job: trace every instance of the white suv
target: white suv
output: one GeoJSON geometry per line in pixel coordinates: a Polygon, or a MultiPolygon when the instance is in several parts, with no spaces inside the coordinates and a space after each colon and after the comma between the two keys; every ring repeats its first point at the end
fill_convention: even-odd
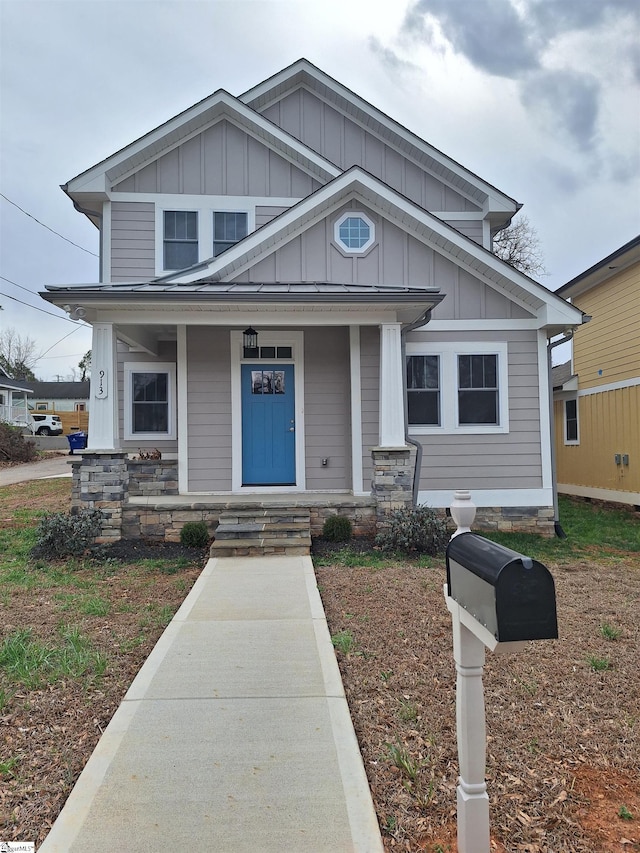
{"type": "Polygon", "coordinates": [[[42,414],[34,414],[30,414],[30,427],[33,433],[37,435],[48,436],[56,436],[63,434],[63,426],[60,417],[56,415],[42,414]]]}
{"type": "Polygon", "coordinates": [[[63,427],[61,419],[58,415],[43,414],[37,413],[28,413],[26,422],[22,419],[17,419],[10,422],[13,426],[20,427],[24,429],[29,429],[34,435],[52,436],[56,436],[63,433],[63,427]]]}

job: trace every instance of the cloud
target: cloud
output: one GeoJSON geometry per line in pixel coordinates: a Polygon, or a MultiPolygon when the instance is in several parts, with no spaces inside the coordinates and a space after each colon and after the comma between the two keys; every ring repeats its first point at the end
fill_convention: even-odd
{"type": "MultiPolygon", "coordinates": [[[[562,129],[582,152],[593,151],[597,138],[596,130],[601,113],[603,87],[593,74],[589,60],[574,49],[577,37],[597,39],[614,26],[623,26],[626,21],[640,21],[640,3],[636,0],[454,0],[412,0],[403,21],[401,34],[429,45],[434,45],[436,30],[455,52],[463,57],[476,69],[492,76],[505,78],[515,81],[521,102],[533,119],[548,127],[562,129]]],[[[640,55],[637,44],[619,44],[615,74],[638,78],[640,74],[640,55]]],[[[598,49],[596,40],[593,49],[598,49]]]]}
{"type": "Polygon", "coordinates": [[[390,48],[383,45],[378,38],[374,36],[370,36],[368,40],[368,45],[371,50],[380,60],[386,67],[395,72],[404,71],[414,71],[419,70],[419,66],[408,60],[401,58],[398,53],[390,48]]]}
{"type": "Polygon", "coordinates": [[[419,38],[430,32],[423,16],[436,19],[445,37],[457,53],[463,54],[475,67],[497,76],[514,77],[538,65],[535,47],[531,42],[531,35],[524,21],[509,0],[418,0],[409,8],[403,24],[403,32],[419,38]]]}
{"type": "Polygon", "coordinates": [[[551,130],[555,127],[563,128],[584,149],[591,148],[594,138],[598,113],[599,83],[593,76],[568,70],[549,71],[541,70],[533,74],[522,82],[521,91],[521,99],[524,106],[540,115],[544,116],[551,130]]]}

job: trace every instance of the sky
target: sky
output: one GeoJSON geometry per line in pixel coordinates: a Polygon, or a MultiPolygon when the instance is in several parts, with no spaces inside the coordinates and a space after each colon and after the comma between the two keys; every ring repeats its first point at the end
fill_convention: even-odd
{"type": "Polygon", "coordinates": [[[303,56],[456,161],[520,202],[541,243],[547,274],[539,280],[553,291],[640,233],[640,4],[635,0],[204,0],[0,0],[0,329],[32,338],[41,357],[33,369],[39,380],[79,378],[78,362],[91,346],[91,331],[36,296],[48,284],[90,283],[98,281],[98,232],[61,191],[60,185],[221,87],[236,96],[303,56]]]}

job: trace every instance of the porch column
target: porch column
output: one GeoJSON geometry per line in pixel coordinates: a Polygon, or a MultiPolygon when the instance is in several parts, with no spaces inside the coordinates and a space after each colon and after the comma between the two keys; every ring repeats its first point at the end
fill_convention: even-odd
{"type": "Polygon", "coordinates": [[[88,450],[115,450],[118,445],[118,413],[116,383],[117,372],[115,331],[112,323],[102,323],[93,325],[89,415],[90,421],[88,444],[88,450]]]}
{"type": "Polygon", "coordinates": [[[401,341],[401,323],[385,323],[380,325],[380,386],[379,409],[379,446],[386,448],[402,448],[406,447],[404,417],[404,386],[401,341]]]}
{"type": "Polygon", "coordinates": [[[365,495],[363,483],[362,409],[361,388],[361,361],[360,326],[349,326],[350,338],[350,367],[351,389],[351,428],[352,488],[354,495],[365,495]]]}

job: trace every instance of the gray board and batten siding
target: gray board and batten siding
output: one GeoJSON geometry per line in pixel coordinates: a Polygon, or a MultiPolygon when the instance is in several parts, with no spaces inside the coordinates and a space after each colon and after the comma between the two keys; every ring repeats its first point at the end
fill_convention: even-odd
{"type": "Polygon", "coordinates": [[[321,186],[317,180],[230,121],[223,119],[163,155],[112,187],[113,191],[172,194],[297,198],[306,197],[321,186]]]}
{"type": "MultiPolygon", "coordinates": [[[[541,439],[537,333],[533,330],[513,330],[500,333],[500,340],[508,343],[509,432],[505,434],[439,434],[419,435],[410,433],[423,447],[420,488],[424,490],[487,489],[536,489],[542,487],[541,439]]],[[[423,341],[431,346],[447,342],[460,343],[460,336],[449,333],[433,333],[424,331],[410,333],[407,341],[413,343],[423,341]]],[[[469,332],[464,335],[464,341],[496,342],[497,334],[489,332],[469,332]]]]}
{"type": "Polygon", "coordinates": [[[431,174],[417,162],[401,153],[352,119],[304,87],[300,87],[280,100],[259,111],[265,117],[345,171],[353,165],[358,165],[427,210],[479,212],[480,207],[431,174]]]}

